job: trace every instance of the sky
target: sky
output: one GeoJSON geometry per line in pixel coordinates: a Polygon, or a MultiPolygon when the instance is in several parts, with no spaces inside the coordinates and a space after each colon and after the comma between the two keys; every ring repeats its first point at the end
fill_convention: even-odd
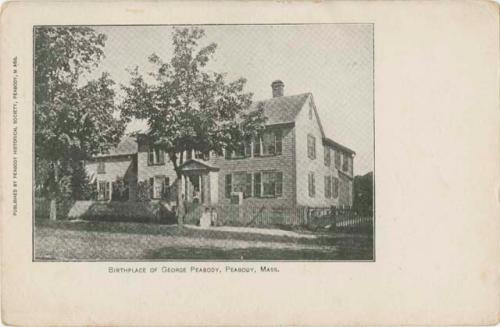
{"type": "MultiPolygon", "coordinates": [[[[271,82],[277,79],[282,80],[285,85],[284,94],[290,95],[308,92],[312,93],[326,136],[354,150],[356,154],[354,161],[354,173],[359,176],[373,170],[373,28],[371,24],[317,24],[313,25],[221,25],[201,26],[207,34],[201,44],[217,43],[217,48],[214,57],[206,68],[210,70],[227,73],[227,81],[243,77],[247,79],[246,91],[254,93],[254,101],[271,98],[271,82]]],[[[172,54],[172,26],[101,26],[93,28],[99,32],[106,34],[105,58],[93,74],[108,72],[117,84],[118,102],[122,95],[119,89],[119,84],[128,84],[130,74],[126,70],[137,66],[144,73],[151,72],[153,67],[146,60],[152,53],[156,53],[165,61],[169,61],[172,54]]],[[[134,121],[126,129],[130,131],[145,128],[144,122],[134,121]]]]}

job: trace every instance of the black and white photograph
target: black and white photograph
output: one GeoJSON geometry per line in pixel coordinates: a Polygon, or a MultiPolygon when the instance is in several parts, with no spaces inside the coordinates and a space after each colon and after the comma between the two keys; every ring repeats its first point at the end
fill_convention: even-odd
{"type": "Polygon", "coordinates": [[[33,261],[375,261],[374,54],[374,25],[361,23],[328,24],[222,25],[41,25],[33,26],[33,261]]]}
{"type": "Polygon", "coordinates": [[[450,326],[494,325],[499,319],[500,152],[499,43],[499,6],[487,1],[46,1],[9,1],[0,9],[0,135],[1,320],[7,326],[450,326]]]}

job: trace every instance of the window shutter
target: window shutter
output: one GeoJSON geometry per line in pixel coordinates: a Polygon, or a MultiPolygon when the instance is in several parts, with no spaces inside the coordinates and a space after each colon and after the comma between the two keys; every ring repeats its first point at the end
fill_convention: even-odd
{"type": "Polygon", "coordinates": [[[165,162],[165,155],[164,150],[160,149],[159,152],[159,164],[164,164],[165,162]]]}
{"type": "Polygon", "coordinates": [[[334,177],[333,178],[333,197],[336,198],[338,197],[339,189],[339,182],[338,178],[334,177]]]}
{"type": "Polygon", "coordinates": [[[154,157],[153,149],[150,147],[148,150],[148,165],[152,165],[154,160],[153,155],[154,157]]]}
{"type": "Polygon", "coordinates": [[[307,153],[309,158],[311,158],[311,139],[309,135],[308,134],[307,141],[307,153]]]}
{"type": "Polygon", "coordinates": [[[312,175],[312,195],[315,196],[315,177],[313,172],[312,175]]]}
{"type": "Polygon", "coordinates": [[[111,183],[107,182],[105,184],[105,199],[108,200],[110,199],[110,184],[111,183]]]}
{"type": "Polygon", "coordinates": [[[244,194],[245,198],[247,197],[251,197],[252,195],[252,174],[247,172],[246,177],[245,191],[244,194]]]}
{"type": "Polygon", "coordinates": [[[231,174],[226,174],[225,179],[225,192],[226,198],[230,198],[232,190],[232,178],[231,174]]]}
{"type": "Polygon", "coordinates": [[[161,179],[160,190],[160,198],[163,198],[163,195],[165,191],[165,185],[166,177],[164,175],[160,175],[162,176],[159,176],[160,181],[161,179]]]}
{"type": "Polygon", "coordinates": [[[315,182],[314,173],[310,172],[308,175],[308,181],[309,191],[309,195],[310,197],[314,197],[315,195],[315,182]]]}
{"type": "Polygon", "coordinates": [[[308,192],[310,197],[312,197],[312,176],[310,172],[308,175],[308,192]]]}
{"type": "Polygon", "coordinates": [[[162,191],[165,198],[168,198],[169,194],[170,186],[170,182],[169,177],[165,177],[164,182],[163,189],[162,191]]]}
{"type": "Polygon", "coordinates": [[[256,197],[260,197],[261,195],[261,173],[254,173],[254,196],[256,197]]]}
{"type": "Polygon", "coordinates": [[[275,141],[276,155],[281,155],[282,153],[282,132],[283,131],[279,130],[275,132],[275,141]]]}
{"type": "MultiPolygon", "coordinates": [[[[315,139],[313,136],[312,141],[312,158],[315,159],[316,157],[316,149],[315,144],[316,146],[315,139]]],[[[314,181],[314,176],[313,179],[314,181]]]]}
{"type": "Polygon", "coordinates": [[[275,193],[276,197],[281,197],[283,192],[283,173],[281,172],[277,172],[276,175],[275,193]]]}
{"type": "Polygon", "coordinates": [[[149,179],[149,186],[150,184],[149,191],[149,195],[150,199],[153,199],[154,197],[154,178],[152,177],[150,178],[149,179]]]}

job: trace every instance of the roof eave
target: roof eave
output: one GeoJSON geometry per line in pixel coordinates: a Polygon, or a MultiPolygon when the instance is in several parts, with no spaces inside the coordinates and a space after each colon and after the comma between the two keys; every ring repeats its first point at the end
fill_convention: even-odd
{"type": "Polygon", "coordinates": [[[106,158],[111,158],[124,156],[125,157],[130,156],[134,156],[138,154],[135,152],[134,153],[130,153],[116,154],[102,154],[94,156],[91,157],[91,160],[106,158]]]}
{"type": "Polygon", "coordinates": [[[329,145],[339,148],[354,155],[356,154],[356,152],[345,146],[328,138],[324,137],[323,139],[323,143],[329,145]]]}
{"type": "Polygon", "coordinates": [[[178,168],[177,166],[177,170],[182,171],[184,167],[193,162],[203,166],[203,168],[190,169],[187,171],[202,171],[206,170],[213,171],[219,171],[220,169],[221,168],[213,167],[208,165],[203,162],[194,159],[190,159],[182,163],[178,168]]]}

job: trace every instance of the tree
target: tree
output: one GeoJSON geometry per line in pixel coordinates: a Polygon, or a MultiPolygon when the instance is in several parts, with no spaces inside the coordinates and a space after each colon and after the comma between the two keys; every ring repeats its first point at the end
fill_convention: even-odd
{"type": "Polygon", "coordinates": [[[183,162],[183,152],[195,150],[207,155],[211,150],[222,156],[223,150],[231,151],[236,149],[243,140],[253,138],[264,129],[265,119],[262,108],[249,112],[252,94],[244,92],[246,82],[244,78],[229,82],[225,81],[225,74],[206,70],[206,65],[215,53],[216,43],[201,47],[200,42],[205,34],[201,28],[176,28],[173,32],[173,55],[169,62],[165,62],[155,53],[148,58],[155,68],[151,75],[152,81],[148,82],[139,72],[137,67],[131,71],[130,84],[122,87],[126,96],[121,106],[122,114],[126,117],[146,120],[149,128],[147,135],[148,140],[163,149],[172,163],[177,174],[176,186],[177,190],[177,214],[180,225],[184,211],[183,202],[181,198],[181,173],[178,168],[179,162],[183,162]]]}
{"type": "Polygon", "coordinates": [[[35,157],[37,170],[36,179],[36,188],[51,199],[50,214],[51,219],[57,219],[56,202],[67,189],[72,179],[69,175],[80,161],[98,153],[106,151],[110,146],[118,142],[124,130],[124,122],[117,118],[117,112],[114,102],[113,82],[108,74],[104,73],[98,78],[83,84],[81,77],[92,72],[103,57],[106,36],[86,27],[36,27],[35,33],[35,157]]]}
{"type": "Polygon", "coordinates": [[[354,176],[354,194],[353,209],[358,215],[363,216],[369,216],[373,215],[373,174],[374,173],[370,172],[362,176],[354,176]]]}

